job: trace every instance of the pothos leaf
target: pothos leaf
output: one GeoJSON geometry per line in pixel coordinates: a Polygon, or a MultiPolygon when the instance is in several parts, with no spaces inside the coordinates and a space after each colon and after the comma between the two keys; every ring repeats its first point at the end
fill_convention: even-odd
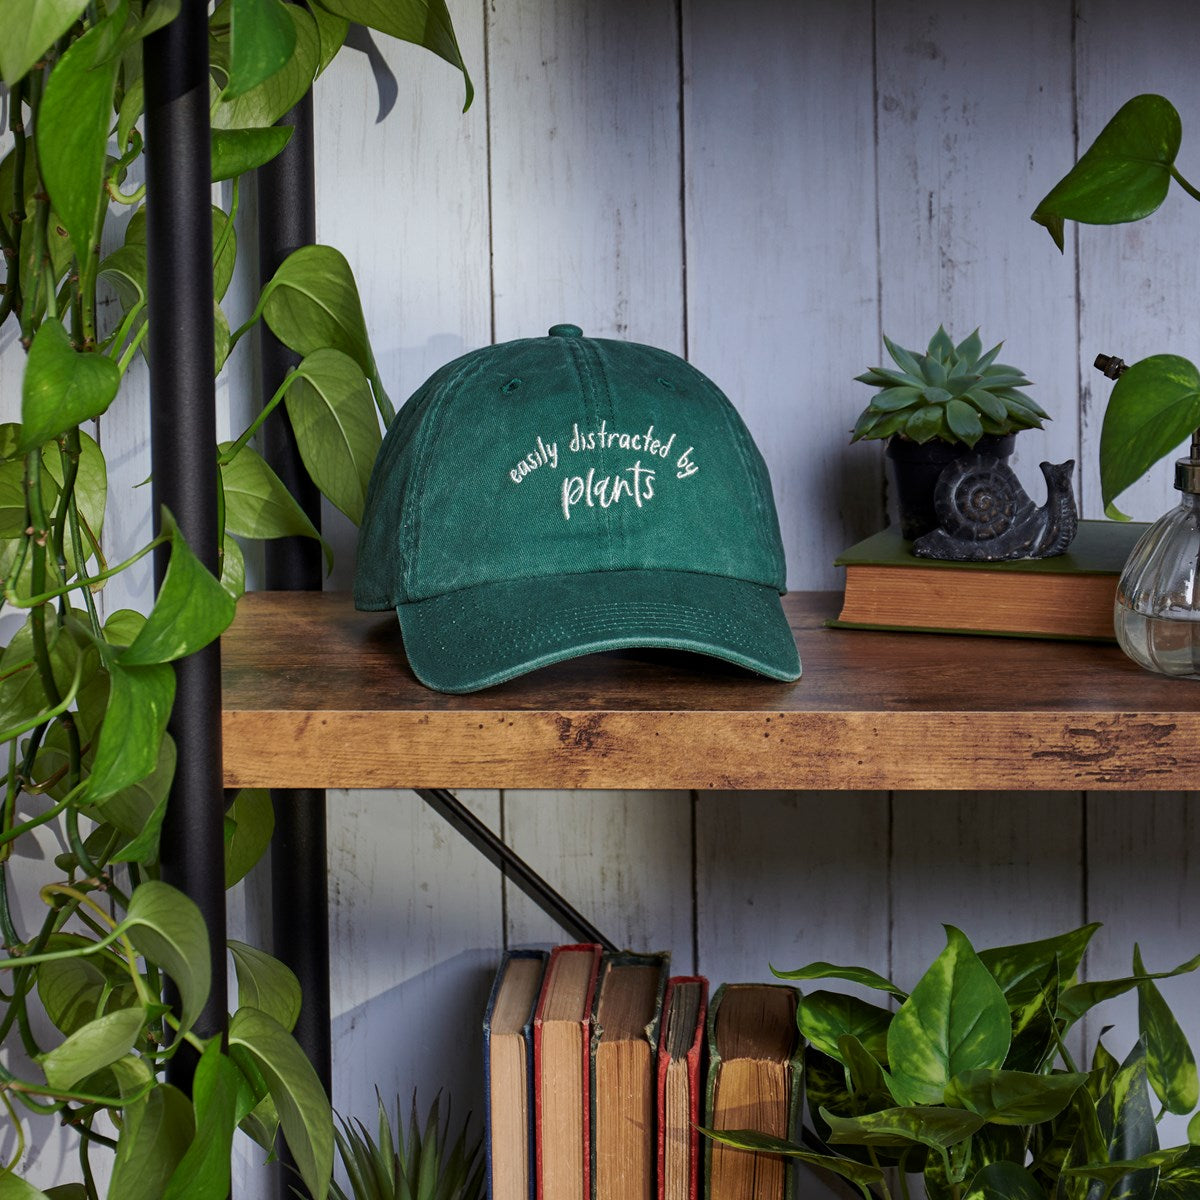
{"type": "Polygon", "coordinates": [[[43,179],[59,217],[69,235],[78,262],[88,264],[95,240],[102,202],[107,140],[111,122],[112,101],[120,59],[108,56],[116,13],[87,32],[66,51],[51,72],[45,87],[35,135],[43,179]]]}
{"type": "Polygon", "coordinates": [[[967,938],[954,926],[947,926],[947,944],[892,1020],[887,1036],[892,1093],[903,1103],[940,1103],[948,1081],[962,1071],[1001,1067],[1011,1043],[1011,1027],[1008,1006],[998,984],[979,959],[967,938]]]}
{"type": "Polygon", "coordinates": [[[1051,189],[1034,211],[1032,219],[1047,228],[1059,249],[1063,249],[1063,225],[1065,218],[1093,224],[1110,224],[1137,220],[1155,211],[1165,198],[1170,183],[1171,169],[1180,146],[1182,133],[1179,115],[1170,102],[1160,95],[1146,94],[1134,97],[1121,107],[1072,169],[1051,189]]]}
{"type": "Polygon", "coordinates": [[[160,1200],[164,1188],[193,1140],[195,1128],[192,1106],[186,1096],[172,1085],[164,1084],[155,1088],[144,1097],[126,1106],[112,1173],[108,1195],[126,1200],[160,1200]]]}
{"type": "Polygon", "coordinates": [[[85,798],[88,805],[98,805],[120,790],[138,782],[154,771],[158,763],[159,750],[174,699],[175,675],[170,665],[123,666],[110,653],[107,664],[110,680],[109,698],[85,798]]]}
{"type": "Polygon", "coordinates": [[[31,345],[20,392],[21,452],[27,451],[106,411],[121,383],[121,374],[114,361],[103,354],[80,354],[72,345],[64,325],[54,317],[46,317],[38,328],[31,345]]]}
{"type": "Polygon", "coordinates": [[[0,77],[10,87],[20,80],[71,26],[86,7],[87,0],[0,0],[0,26],[4,31],[4,37],[0,39],[0,77]]]}
{"type": "Polygon", "coordinates": [[[465,111],[473,100],[473,86],[463,61],[445,0],[322,0],[324,7],[354,22],[426,48],[462,71],[466,88],[465,111]]]}
{"type": "Polygon", "coordinates": [[[238,1062],[247,1057],[262,1076],[277,1110],[284,1135],[303,1180],[314,1196],[323,1196],[328,1188],[333,1162],[333,1121],[328,1099],[314,1069],[289,1033],[268,1014],[252,1008],[240,1008],[231,1019],[228,1036],[231,1050],[238,1062]]]}
{"type": "Polygon", "coordinates": [[[236,603],[232,596],[195,556],[170,513],[164,509],[163,525],[170,533],[171,554],[167,571],[150,615],[131,645],[120,653],[120,664],[125,667],[166,663],[196,652],[220,636],[233,619],[236,603]]]}
{"type": "Polygon", "coordinates": [[[181,892],[158,880],[147,880],[134,889],[126,916],[122,923],[132,943],[141,954],[164,970],[174,981],[180,993],[180,1023],[184,1031],[191,1027],[208,997],[211,979],[211,966],[208,935],[204,920],[196,904],[181,892]]]}
{"type": "MultiPolygon", "coordinates": [[[[1182,1115],[1191,1114],[1200,1100],[1200,1089],[1195,1058],[1186,1037],[1158,988],[1152,980],[1145,978],[1138,985],[1139,1031],[1146,1050],[1146,1064],[1149,1081],[1167,1111],[1182,1115]]],[[[1133,964],[1134,973],[1142,977],[1146,974],[1139,947],[1135,946],[1133,964]]]]}
{"type": "Polygon", "coordinates": [[[285,65],[292,55],[296,42],[295,27],[280,0],[231,0],[230,53],[229,79],[223,94],[227,99],[239,96],[267,80],[285,65]]]}

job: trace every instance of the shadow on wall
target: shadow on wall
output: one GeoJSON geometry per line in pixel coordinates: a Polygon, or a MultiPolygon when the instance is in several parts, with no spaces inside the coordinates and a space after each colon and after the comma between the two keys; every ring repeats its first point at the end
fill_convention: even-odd
{"type": "Polygon", "coordinates": [[[415,1084],[421,1084],[416,1103],[422,1120],[439,1087],[442,1093],[443,1112],[448,1097],[453,1127],[457,1130],[468,1113],[473,1134],[482,1131],[483,1097],[482,1019],[501,953],[494,949],[467,950],[332,1018],[333,1059],[337,1064],[334,1105],[341,1116],[358,1118],[373,1130],[377,1086],[389,1111],[394,1113],[397,1095],[406,1124],[415,1084]]]}

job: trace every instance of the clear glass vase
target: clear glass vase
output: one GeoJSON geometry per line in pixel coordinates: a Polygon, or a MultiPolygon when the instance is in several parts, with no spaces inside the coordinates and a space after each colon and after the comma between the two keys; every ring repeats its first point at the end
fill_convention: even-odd
{"type": "Polygon", "coordinates": [[[1200,475],[1200,463],[1182,459],[1176,466],[1176,486],[1186,483],[1181,503],[1154,523],[1137,543],[1120,577],[1114,609],[1114,622],[1118,642],[1126,654],[1145,669],[1171,676],[1200,680],[1200,496],[1190,489],[1200,475]]]}

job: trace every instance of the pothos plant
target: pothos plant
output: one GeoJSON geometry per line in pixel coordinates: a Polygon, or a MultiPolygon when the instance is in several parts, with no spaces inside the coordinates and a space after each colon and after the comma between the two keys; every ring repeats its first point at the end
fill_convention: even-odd
{"type": "MultiPolygon", "coordinates": [[[[1192,199],[1200,200],[1200,191],[1183,177],[1175,164],[1182,140],[1181,120],[1174,106],[1162,95],[1138,95],[1123,105],[1072,169],[1056,184],[1035,209],[1032,219],[1046,228],[1061,252],[1064,247],[1064,221],[1071,220],[1092,224],[1114,224],[1141,220],[1161,207],[1173,179],[1192,199]]],[[[1176,355],[1156,354],[1131,365],[1115,384],[1103,420],[1099,453],[1102,496],[1109,517],[1127,519],[1114,505],[1115,498],[1200,427],[1200,371],[1191,361],[1176,355]]]]}
{"type": "MultiPolygon", "coordinates": [[[[319,1199],[328,1193],[334,1144],[330,1104],[291,1033],[301,1004],[296,978],[281,964],[249,945],[230,943],[239,994],[225,1037],[200,1038],[192,1026],[211,988],[207,931],[195,904],[158,878],[158,843],[177,752],[165,728],[175,694],[172,661],[203,648],[229,624],[245,584],[240,539],[319,534],[250,442],[266,415],[282,402],[288,411],[305,465],[324,495],[357,521],[383,420],[393,415],[371,351],[355,283],[344,257],[328,246],[301,248],[267,282],[251,317],[232,333],[221,307],[235,270],[239,179],[280,152],[292,131],[274,126],[336,55],[352,20],[423,46],[463,68],[444,0],[224,0],[210,21],[213,181],[228,181],[229,206],[212,208],[216,372],[261,318],[302,359],[250,427],[218,451],[222,547],[220,579],[207,572],[165,510],[148,545],[108,547],[103,533],[108,494],[106,460],[90,424],[119,402],[139,353],[171,333],[147,328],[144,187],[136,185],[142,148],[142,40],[177,17],[181,0],[0,0],[0,75],[7,91],[8,143],[0,165],[0,245],[5,263],[0,312],[26,352],[20,390],[20,421],[0,426],[0,572],[4,613],[19,625],[0,650],[0,740],[6,751],[0,846],[0,1037],[8,1053],[0,1072],[0,1103],[11,1122],[11,1159],[0,1166],[0,1197],[42,1197],[18,1172],[26,1149],[24,1113],[54,1114],[78,1134],[80,1182],[51,1189],[52,1195],[98,1200],[96,1156],[107,1155],[108,1195],[121,1200],[223,1200],[230,1188],[230,1141],[239,1125],[269,1149],[281,1129],[307,1188],[319,1199]],[[162,544],[170,562],[150,613],[105,609],[103,585],[162,544]],[[50,830],[64,851],[45,866],[40,920],[21,922],[10,895],[12,859],[30,853],[36,830],[50,830]],[[188,1043],[200,1054],[191,1097],[162,1079],[163,1066],[188,1043]],[[105,257],[99,250],[123,224],[120,245],[105,257]],[[162,997],[168,977],[180,1000],[174,1009],[162,997]],[[118,300],[115,320],[99,302],[109,292],[118,300]]],[[[265,851],[274,824],[267,793],[243,790],[226,813],[226,880],[236,884],[265,851]]]]}
{"type": "Polygon", "coordinates": [[[947,945],[909,993],[872,969],[818,962],[776,975],[793,981],[841,979],[881,992],[894,1010],[852,996],[818,989],[802,997],[797,1019],[803,1038],[806,1088],[816,1136],[808,1147],[749,1131],[704,1131],[731,1146],[787,1155],[838,1174],[859,1187],[865,1197],[891,1198],[890,1172],[897,1173],[901,1197],[909,1197],[908,1175],[920,1174],[929,1200],[1193,1200],[1200,1192],[1200,1098],[1194,1054],[1155,981],[1196,971],[1200,955],[1166,972],[1148,972],[1135,946],[1131,974],[1114,980],[1079,982],[1075,972],[1098,925],[1092,924],[1056,937],[976,952],[962,931],[947,925],[947,945]],[[1121,1062],[1103,1044],[1108,1030],[1099,1028],[1090,1060],[1078,1065],[1069,1047],[1075,1025],[1104,1001],[1137,990],[1139,1039],[1121,1062]],[[1191,1115],[1188,1145],[1160,1149],[1156,1126],[1166,1113],[1191,1115]]]}

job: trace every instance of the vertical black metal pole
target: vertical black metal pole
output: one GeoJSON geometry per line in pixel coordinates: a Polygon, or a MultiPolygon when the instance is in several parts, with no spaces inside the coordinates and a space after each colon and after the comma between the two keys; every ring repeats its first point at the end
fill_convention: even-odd
{"type": "MultiPolygon", "coordinates": [[[[154,501],[171,509],[195,554],[215,573],[218,566],[215,417],[207,3],[203,0],[183,0],[179,17],[144,41],[146,124],[148,305],[154,501]]],[[[209,929],[213,987],[196,1027],[203,1036],[221,1031],[226,1010],[225,908],[219,642],[176,663],[176,698],[169,729],[178,746],[178,761],[162,838],[162,874],[198,904],[209,929]]],[[[169,1071],[172,1080],[188,1086],[195,1062],[177,1055],[169,1071]]],[[[162,553],[156,558],[156,580],[160,584],[168,561],[162,553]]]]}
{"type": "MultiPolygon", "coordinates": [[[[273,791],[276,825],[271,860],[274,952],[296,974],[302,988],[302,1006],[295,1035],[329,1094],[332,1090],[325,792],[320,789],[273,791]]],[[[311,92],[279,123],[293,126],[294,134],[282,154],[258,171],[259,269],[264,284],[292,251],[316,240],[311,92]]],[[[303,467],[285,409],[281,405],[267,421],[262,430],[264,456],[319,529],[321,497],[303,467]]],[[[321,548],[312,539],[286,538],[266,543],[266,586],[277,590],[320,590],[323,578],[321,548]]],[[[297,358],[264,327],[262,331],[262,376],[264,400],[272,396],[297,358]]],[[[280,1200],[291,1200],[295,1177],[285,1166],[277,1178],[280,1200]]],[[[281,1148],[281,1159],[288,1164],[287,1148],[281,1148]]]]}

